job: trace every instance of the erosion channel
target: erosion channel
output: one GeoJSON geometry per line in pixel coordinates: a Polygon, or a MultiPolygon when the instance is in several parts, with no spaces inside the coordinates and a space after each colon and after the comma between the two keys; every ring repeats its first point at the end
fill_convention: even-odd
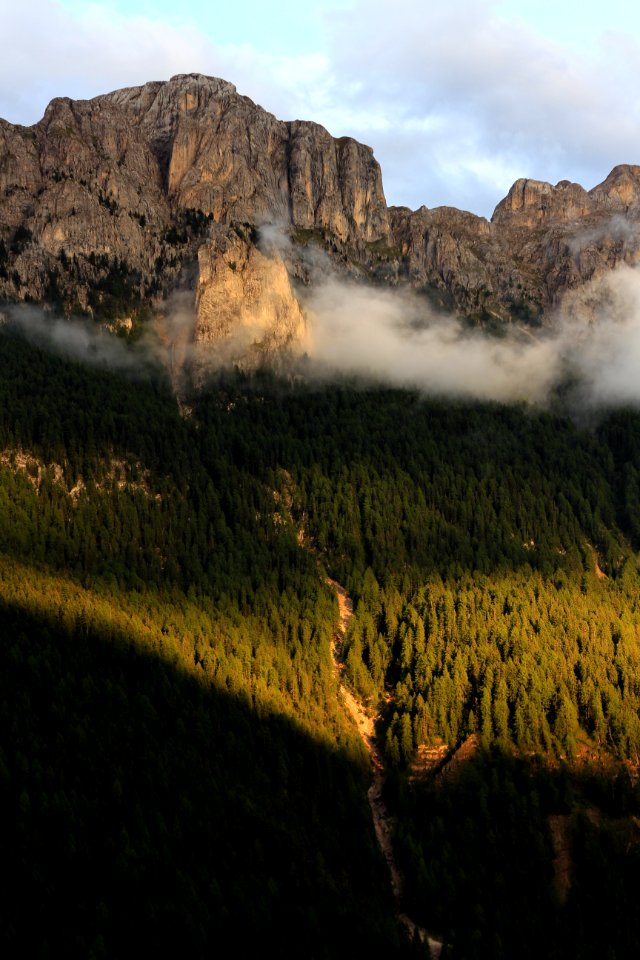
{"type": "Polygon", "coordinates": [[[382,795],[386,774],[383,756],[376,743],[374,718],[368,716],[362,704],[342,681],[344,666],[341,655],[343,642],[353,610],[353,603],[345,589],[336,581],[329,579],[329,583],[337,595],[340,613],[338,630],[332,642],[332,657],[341,699],[354,721],[371,759],[373,768],[373,778],[368,794],[377,840],[389,868],[392,888],[398,918],[408,931],[409,936],[413,938],[417,932],[422,942],[428,944],[431,956],[437,960],[442,950],[442,942],[431,937],[424,928],[419,927],[402,909],[403,878],[394,855],[392,837],[392,822],[382,795]]]}

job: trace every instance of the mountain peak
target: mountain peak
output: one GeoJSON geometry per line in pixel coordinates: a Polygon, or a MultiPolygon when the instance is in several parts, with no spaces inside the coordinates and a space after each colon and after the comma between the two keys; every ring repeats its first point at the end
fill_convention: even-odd
{"type": "Polygon", "coordinates": [[[495,223],[504,223],[517,218],[518,224],[524,226],[532,226],[544,220],[559,219],[575,219],[583,216],[590,212],[590,204],[589,195],[581,185],[567,180],[562,180],[554,186],[548,182],[525,178],[520,178],[514,183],[506,197],[496,207],[491,221],[495,223]]]}
{"type": "Polygon", "coordinates": [[[640,198],[640,165],[621,164],[614,167],[605,180],[589,192],[596,202],[609,206],[624,208],[637,204],[640,198]]]}

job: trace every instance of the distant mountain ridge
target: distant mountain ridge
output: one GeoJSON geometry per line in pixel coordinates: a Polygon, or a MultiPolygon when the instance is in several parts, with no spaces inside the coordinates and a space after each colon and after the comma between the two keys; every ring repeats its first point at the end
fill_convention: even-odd
{"type": "Polygon", "coordinates": [[[348,137],[336,139],[315,122],[279,120],[220,79],[190,74],[120,90],[86,101],[54,98],[41,120],[29,129],[0,120],[0,300],[51,302],[67,312],[88,313],[117,323],[158,307],[176,286],[195,291],[195,340],[209,342],[228,338],[236,320],[247,342],[272,348],[304,342],[305,332],[295,294],[286,277],[309,283],[303,254],[308,245],[321,247],[339,271],[357,279],[393,286],[405,284],[427,295],[434,304],[482,323],[517,321],[547,325],[564,294],[624,263],[635,264],[639,252],[640,166],[617,166],[603,183],[588,192],[577,184],[517,180],[490,220],[450,207],[413,210],[387,206],[379,166],[370,148],[348,137]],[[253,252],[258,242],[258,226],[275,222],[292,239],[289,253],[270,248],[276,295],[263,262],[253,252]],[[222,324],[214,315],[219,291],[226,291],[227,315],[222,324]]]}

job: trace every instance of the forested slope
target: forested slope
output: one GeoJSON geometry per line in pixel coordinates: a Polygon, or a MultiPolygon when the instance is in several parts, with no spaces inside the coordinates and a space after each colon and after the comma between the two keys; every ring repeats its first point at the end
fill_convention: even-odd
{"type": "Polygon", "coordinates": [[[310,386],[262,375],[222,375],[190,403],[191,415],[182,418],[162,372],[142,360],[135,376],[76,365],[30,345],[8,326],[2,330],[0,357],[0,591],[2,625],[2,777],[11,812],[3,836],[3,862],[14,883],[1,928],[12,949],[28,935],[40,955],[118,956],[168,941],[193,956],[207,955],[220,936],[237,935],[240,950],[266,943],[280,955],[337,956],[369,949],[401,956],[403,947],[366,807],[367,762],[337,700],[328,647],[338,612],[325,573],[345,584],[356,602],[343,650],[350,684],[380,713],[379,734],[391,772],[386,786],[411,915],[445,939],[453,956],[627,957],[637,952],[638,798],[640,614],[637,554],[640,525],[640,418],[628,410],[604,414],[586,431],[558,412],[424,399],[416,394],[346,383],[310,386]],[[466,742],[469,760],[428,771],[423,748],[437,746],[443,759],[466,742]],[[41,934],[27,922],[30,890],[44,920],[41,934]]]}
{"type": "MultiPolygon", "coordinates": [[[[602,412],[587,431],[560,414],[523,408],[430,401],[408,392],[343,387],[271,389],[265,383],[225,395],[225,404],[246,410],[231,425],[244,463],[270,465],[292,496],[298,523],[335,575],[349,585],[357,604],[343,650],[352,686],[382,712],[378,731],[391,769],[386,798],[397,817],[396,839],[406,878],[406,906],[413,917],[445,938],[455,956],[586,956],[630,956],[640,946],[640,929],[634,918],[640,844],[637,768],[639,747],[640,587],[637,562],[639,417],[630,411],[602,412]],[[421,745],[453,752],[466,741],[477,744],[454,777],[425,770],[421,745]]],[[[202,400],[197,414],[210,424],[219,417],[220,394],[202,400]]]]}
{"type": "Polygon", "coordinates": [[[274,956],[334,957],[382,944],[393,954],[406,950],[393,919],[391,897],[366,806],[367,766],[363,750],[339,709],[328,648],[338,609],[332,593],[317,573],[316,560],[298,546],[295,528],[274,512],[272,492],[240,465],[225,439],[182,419],[159,370],[134,380],[49,357],[5,329],[0,354],[2,404],[0,482],[0,626],[1,778],[6,814],[0,836],[2,871],[11,891],[2,901],[0,932],[4,955],[121,957],[156,951],[208,957],[222,942],[234,943],[241,956],[267,945],[274,956]]]}

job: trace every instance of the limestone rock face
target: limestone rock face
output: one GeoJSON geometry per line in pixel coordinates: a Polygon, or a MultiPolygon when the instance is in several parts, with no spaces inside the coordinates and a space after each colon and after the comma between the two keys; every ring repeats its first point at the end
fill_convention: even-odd
{"type": "Polygon", "coordinates": [[[197,263],[197,251],[211,224],[279,222],[286,229],[298,227],[328,232],[337,242],[358,248],[389,236],[388,216],[379,167],[370,148],[348,138],[337,140],[315,123],[280,121],[239,93],[231,83],[199,75],[183,75],[79,102],[63,98],[52,101],[40,122],[27,129],[0,121],[0,299],[58,300],[68,309],[75,303],[92,311],[126,293],[146,302],[167,293],[184,274],[184,266],[197,263]]]}
{"type": "Polygon", "coordinates": [[[41,174],[36,139],[32,131],[26,128],[14,126],[0,119],[0,199],[3,225],[15,228],[21,224],[41,183],[41,174]]]}
{"type": "Polygon", "coordinates": [[[402,208],[390,208],[392,238],[402,251],[404,274],[413,286],[424,291],[430,298],[481,322],[489,320],[552,323],[555,312],[567,293],[622,264],[635,265],[640,257],[640,167],[619,166],[599,185],[587,192],[580,185],[565,181],[554,185],[534,180],[519,179],[495,209],[491,222],[451,208],[409,210],[402,208]]]}
{"type": "Polygon", "coordinates": [[[564,180],[553,186],[548,183],[534,180],[518,179],[511,188],[506,198],[498,204],[492,218],[493,223],[508,224],[515,222],[521,227],[530,227],[553,220],[573,220],[588,215],[592,209],[591,197],[580,185],[564,180]]]}
{"type": "Polygon", "coordinates": [[[640,213],[638,209],[640,202],[640,166],[628,165],[619,165],[614,168],[604,182],[589,192],[594,203],[601,208],[612,209],[626,213],[632,212],[636,214],[640,213]]]}
{"type": "Polygon", "coordinates": [[[87,290],[104,280],[117,264],[126,263],[126,272],[134,277],[141,296],[145,294],[144,276],[150,287],[155,261],[167,249],[161,238],[172,220],[154,155],[138,130],[118,121],[113,111],[93,102],[77,104],[67,99],[56,99],[49,105],[42,120],[31,129],[3,125],[4,139],[0,156],[0,182],[5,186],[0,198],[0,236],[10,255],[10,268],[0,280],[0,296],[16,299],[46,300],[55,277],[55,288],[65,302],[87,304],[87,290]]]}
{"type": "Polygon", "coordinates": [[[256,224],[266,220],[303,227],[325,228],[342,240],[375,240],[388,235],[387,213],[380,171],[371,149],[349,138],[334,139],[323,127],[307,121],[282,122],[237,92],[235,86],[222,80],[196,75],[182,75],[166,83],[151,83],[98,98],[94,102],[116,107],[143,132],[158,161],[168,196],[178,207],[198,209],[213,215],[214,222],[248,221],[256,224]]]}
{"type": "Polygon", "coordinates": [[[430,209],[423,207],[413,213],[407,208],[390,208],[392,235],[401,255],[404,271],[412,286],[424,291],[434,305],[447,309],[463,304],[467,310],[472,310],[485,302],[488,293],[493,290],[497,281],[490,258],[493,249],[494,229],[486,219],[449,207],[430,209]]]}
{"type": "Polygon", "coordinates": [[[410,284],[438,309],[452,311],[482,325],[515,322],[551,324],[562,299],[621,264],[635,265],[640,255],[640,166],[619,165],[592,191],[565,180],[555,184],[519,179],[496,208],[491,221],[451,207],[411,210],[386,206],[379,167],[370,148],[348,137],[335,139],[322,127],[310,121],[280,121],[220,79],[191,74],[116,91],[87,101],[53,99],[39,123],[27,129],[0,120],[0,301],[52,302],[67,313],[79,309],[112,323],[158,305],[176,288],[190,292],[197,314],[196,343],[231,344],[235,325],[244,344],[260,343],[265,351],[304,339],[304,326],[288,276],[306,285],[313,282],[311,247],[321,248],[324,264],[353,280],[388,285],[410,284]],[[266,250],[259,240],[261,225],[277,224],[294,245],[289,255],[266,250]]]}
{"type": "Polygon", "coordinates": [[[242,229],[217,230],[215,236],[200,247],[198,253],[199,269],[194,336],[193,370],[197,381],[209,370],[231,361],[250,369],[265,361],[274,362],[280,355],[303,352],[307,344],[306,322],[292,287],[287,267],[275,246],[265,251],[258,248],[242,229]]]}
{"type": "Polygon", "coordinates": [[[388,217],[379,168],[370,149],[347,137],[334,140],[320,125],[296,121],[290,125],[290,198],[292,223],[302,228],[325,227],[340,240],[353,240],[376,241],[389,235],[388,217]]]}

